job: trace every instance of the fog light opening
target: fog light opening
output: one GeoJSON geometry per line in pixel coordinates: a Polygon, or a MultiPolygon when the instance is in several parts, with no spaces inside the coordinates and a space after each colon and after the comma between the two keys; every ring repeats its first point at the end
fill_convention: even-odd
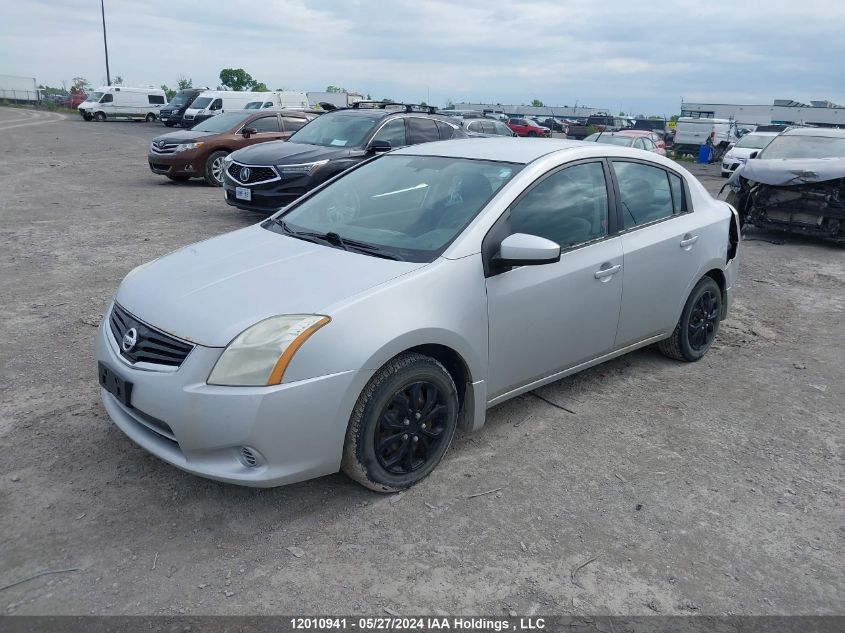
{"type": "Polygon", "coordinates": [[[261,462],[260,454],[256,451],[248,447],[240,447],[238,451],[238,459],[245,467],[252,468],[258,467],[261,462]]]}

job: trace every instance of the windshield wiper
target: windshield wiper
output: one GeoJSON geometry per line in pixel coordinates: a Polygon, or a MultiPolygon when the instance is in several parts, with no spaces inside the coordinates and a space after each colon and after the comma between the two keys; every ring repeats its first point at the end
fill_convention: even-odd
{"type": "Polygon", "coordinates": [[[351,250],[364,253],[372,256],[399,261],[404,261],[404,258],[395,253],[390,253],[386,252],[380,247],[369,243],[347,238],[343,238],[335,232],[328,232],[324,233],[305,231],[296,231],[287,226],[284,220],[280,218],[273,218],[273,221],[281,227],[284,232],[292,236],[309,241],[319,240],[332,246],[339,247],[347,251],[351,250]]]}

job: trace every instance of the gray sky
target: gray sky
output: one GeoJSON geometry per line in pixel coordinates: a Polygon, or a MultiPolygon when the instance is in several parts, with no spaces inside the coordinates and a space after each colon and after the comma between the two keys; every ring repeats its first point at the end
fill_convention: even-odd
{"type": "MultiPolygon", "coordinates": [[[[193,79],[194,85],[216,87],[222,67],[241,67],[272,89],[323,90],[329,83],[381,97],[443,105],[447,101],[484,101],[522,104],[537,98],[550,105],[587,105],[638,114],[675,114],[682,99],[713,102],[770,103],[773,98],[826,99],[845,104],[843,77],[845,3],[822,0],[783,1],[708,0],[643,2],[604,0],[503,1],[499,0],[317,0],[106,0],[111,74],[122,76],[126,85],[173,85],[181,74],[193,79]]],[[[5,3],[0,29],[0,74],[34,76],[40,84],[55,85],[81,75],[96,85],[105,81],[99,0],[28,0],[5,3]]]]}

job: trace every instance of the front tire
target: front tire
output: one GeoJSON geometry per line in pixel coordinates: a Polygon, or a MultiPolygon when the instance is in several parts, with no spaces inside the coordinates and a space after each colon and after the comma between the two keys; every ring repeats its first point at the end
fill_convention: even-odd
{"type": "Polygon", "coordinates": [[[174,127],[175,125],[175,123],[171,122],[167,122],[163,124],[167,127],[174,127]]]}
{"type": "Polygon", "coordinates": [[[659,342],[658,347],[663,354],[674,359],[689,362],[693,362],[702,358],[711,347],[719,328],[722,308],[722,299],[720,287],[710,276],[704,276],[693,289],[685,305],[678,323],[671,336],[659,342]]]}
{"type": "Polygon", "coordinates": [[[224,161],[227,152],[223,151],[218,151],[211,154],[206,161],[204,178],[209,185],[219,187],[223,185],[224,161]]]}
{"type": "Polygon", "coordinates": [[[409,488],[430,474],[446,453],[456,430],[459,408],[457,392],[453,379],[443,365],[433,358],[415,353],[405,353],[396,357],[378,371],[369,382],[358,399],[347,430],[342,461],[342,472],[361,485],[378,492],[395,492],[409,488]]]}
{"type": "Polygon", "coordinates": [[[105,122],[107,118],[105,113],[103,112],[96,112],[93,116],[94,120],[98,122],[105,122]]]}

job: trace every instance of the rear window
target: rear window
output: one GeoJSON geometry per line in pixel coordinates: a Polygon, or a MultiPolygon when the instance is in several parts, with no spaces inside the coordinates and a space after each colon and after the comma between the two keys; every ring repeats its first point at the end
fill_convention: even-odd
{"type": "Polygon", "coordinates": [[[454,128],[450,125],[442,121],[435,121],[440,135],[440,140],[447,140],[451,139],[454,133],[454,128]]]}
{"type": "Polygon", "coordinates": [[[639,130],[664,130],[666,127],[666,122],[663,120],[636,120],[634,124],[632,129],[639,130]]]}

